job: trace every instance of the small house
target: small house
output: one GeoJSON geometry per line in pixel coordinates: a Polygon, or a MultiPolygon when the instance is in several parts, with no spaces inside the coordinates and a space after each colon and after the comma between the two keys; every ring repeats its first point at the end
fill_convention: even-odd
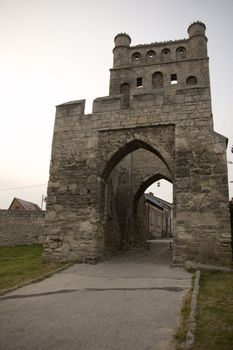
{"type": "Polygon", "coordinates": [[[145,200],[147,208],[148,221],[148,236],[151,238],[168,238],[172,237],[172,215],[173,205],[166,201],[154,196],[152,192],[143,194],[145,195],[145,200]]]}
{"type": "Polygon", "coordinates": [[[20,210],[35,211],[33,210],[39,211],[37,210],[41,211],[41,209],[37,204],[27,201],[18,198],[14,198],[8,210],[20,210]]]}

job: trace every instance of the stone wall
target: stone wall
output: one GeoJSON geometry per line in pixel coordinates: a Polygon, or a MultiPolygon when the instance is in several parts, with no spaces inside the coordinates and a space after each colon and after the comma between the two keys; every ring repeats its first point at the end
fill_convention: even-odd
{"type": "Polygon", "coordinates": [[[231,239],[232,252],[233,254],[233,199],[231,199],[230,204],[230,209],[231,223],[231,233],[232,241],[231,239]]]}
{"type": "Polygon", "coordinates": [[[15,246],[35,244],[44,244],[44,226],[45,212],[35,211],[30,211],[16,210],[12,211],[4,210],[0,210],[0,246],[15,246]]]}

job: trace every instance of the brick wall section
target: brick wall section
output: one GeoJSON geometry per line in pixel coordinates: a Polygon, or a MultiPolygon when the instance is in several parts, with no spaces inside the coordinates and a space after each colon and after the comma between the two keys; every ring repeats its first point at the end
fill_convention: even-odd
{"type": "Polygon", "coordinates": [[[35,244],[42,244],[44,240],[44,224],[45,212],[33,211],[16,211],[0,210],[0,246],[15,246],[35,244]]]}

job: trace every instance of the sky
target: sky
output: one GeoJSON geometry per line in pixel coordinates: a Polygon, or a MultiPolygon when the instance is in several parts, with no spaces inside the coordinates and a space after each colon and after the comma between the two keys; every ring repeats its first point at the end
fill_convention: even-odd
{"type": "MultiPolygon", "coordinates": [[[[41,205],[42,194],[46,196],[55,112],[56,105],[73,100],[86,99],[86,113],[91,113],[93,99],[108,95],[109,79],[109,70],[112,66],[112,52],[115,34],[126,31],[131,37],[133,45],[168,40],[188,38],[187,29],[192,22],[199,20],[207,24],[208,52],[210,59],[210,72],[213,114],[215,130],[229,138],[228,160],[233,162],[233,155],[230,151],[230,147],[233,143],[232,117],[233,113],[233,67],[232,63],[233,51],[233,0],[116,0],[84,0],[0,0],[0,94],[1,98],[0,129],[0,209],[7,209],[15,196],[41,205]]],[[[162,180],[160,187],[155,186],[155,195],[164,192],[167,201],[171,195],[171,188],[167,188],[162,180]]],[[[233,164],[229,164],[229,182],[233,180],[233,164]]],[[[230,186],[230,197],[233,197],[233,182],[230,186]]]]}

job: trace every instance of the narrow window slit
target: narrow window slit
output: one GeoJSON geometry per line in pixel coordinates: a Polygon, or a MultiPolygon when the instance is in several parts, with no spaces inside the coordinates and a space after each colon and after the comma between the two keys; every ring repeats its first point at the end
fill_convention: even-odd
{"type": "Polygon", "coordinates": [[[136,86],[139,88],[143,86],[142,83],[142,79],[140,76],[138,79],[137,77],[136,86]]]}
{"type": "Polygon", "coordinates": [[[175,74],[171,74],[171,84],[177,84],[177,75],[175,74]]]}

